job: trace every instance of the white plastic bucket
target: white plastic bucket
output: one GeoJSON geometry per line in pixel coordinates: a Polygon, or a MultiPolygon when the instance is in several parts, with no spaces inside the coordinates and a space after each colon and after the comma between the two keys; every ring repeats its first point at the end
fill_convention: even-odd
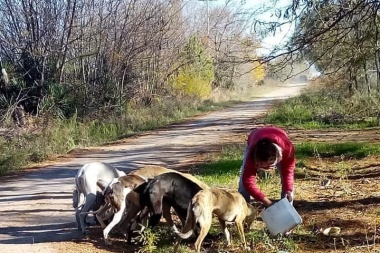
{"type": "Polygon", "coordinates": [[[296,226],[302,222],[302,219],[298,213],[295,209],[289,202],[287,198],[284,198],[262,211],[260,215],[261,216],[269,231],[273,235],[275,235],[287,232],[288,231],[296,226]]]}

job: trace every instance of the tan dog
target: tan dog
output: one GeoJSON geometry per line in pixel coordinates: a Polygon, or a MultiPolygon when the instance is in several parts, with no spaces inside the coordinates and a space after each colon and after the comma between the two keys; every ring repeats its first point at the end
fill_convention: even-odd
{"type": "MultiPolygon", "coordinates": [[[[247,248],[245,239],[243,222],[245,221],[249,227],[256,217],[257,211],[252,205],[248,204],[240,193],[236,191],[228,191],[221,189],[208,189],[199,191],[193,198],[189,206],[185,225],[183,228],[182,233],[176,232],[179,237],[183,239],[189,238],[192,234],[198,223],[201,230],[195,244],[195,251],[200,253],[201,245],[211,226],[212,222],[213,214],[217,216],[226,237],[229,246],[231,243],[230,234],[226,226],[226,222],[235,222],[242,241],[244,245],[244,248],[247,248]]],[[[180,238],[175,245],[174,252],[178,249],[180,238]]]]}

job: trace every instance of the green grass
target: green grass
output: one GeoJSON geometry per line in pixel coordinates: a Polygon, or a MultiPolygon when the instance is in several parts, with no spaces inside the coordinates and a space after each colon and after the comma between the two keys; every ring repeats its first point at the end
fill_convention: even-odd
{"type": "Polygon", "coordinates": [[[242,163],[242,159],[244,147],[239,145],[230,145],[223,148],[221,152],[218,156],[213,158],[215,162],[203,165],[201,169],[197,173],[201,180],[211,186],[222,186],[226,187],[229,186],[233,186],[236,188],[240,172],[240,168],[242,163]]]}
{"type": "Polygon", "coordinates": [[[343,156],[353,158],[363,158],[370,155],[380,155],[380,146],[376,144],[366,143],[353,142],[337,143],[321,143],[310,142],[306,143],[295,144],[296,155],[297,159],[302,159],[310,157],[314,157],[318,156],[323,157],[328,157],[343,156]]]}
{"type": "Polygon", "coordinates": [[[354,129],[361,129],[371,127],[379,127],[379,122],[378,115],[380,100],[380,94],[371,94],[370,96],[366,94],[357,93],[351,96],[344,96],[344,92],[338,90],[326,89],[321,89],[316,91],[307,91],[296,97],[290,98],[276,105],[264,118],[265,123],[283,126],[290,126],[305,129],[322,129],[331,128],[354,129]]]}

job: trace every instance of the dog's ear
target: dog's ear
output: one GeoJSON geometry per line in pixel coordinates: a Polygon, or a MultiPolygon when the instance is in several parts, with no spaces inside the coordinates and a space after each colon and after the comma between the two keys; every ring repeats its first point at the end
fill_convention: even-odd
{"type": "Polygon", "coordinates": [[[103,193],[104,197],[105,197],[113,193],[113,191],[112,186],[107,186],[103,191],[103,193]]]}
{"type": "Polygon", "coordinates": [[[95,203],[99,206],[101,206],[105,204],[105,197],[102,192],[97,192],[96,195],[95,203]]]}
{"type": "Polygon", "coordinates": [[[248,210],[248,214],[246,215],[250,216],[254,216],[256,217],[258,213],[257,207],[256,209],[253,205],[252,205],[248,203],[247,204],[248,210]]]}
{"type": "Polygon", "coordinates": [[[116,182],[118,183],[113,184],[110,192],[110,199],[113,203],[112,204],[115,208],[118,212],[119,211],[121,207],[122,201],[124,201],[124,187],[121,182],[116,182]]]}
{"type": "Polygon", "coordinates": [[[99,187],[103,192],[104,190],[107,186],[108,185],[107,182],[101,179],[99,179],[96,184],[97,184],[98,188],[99,187]]]}

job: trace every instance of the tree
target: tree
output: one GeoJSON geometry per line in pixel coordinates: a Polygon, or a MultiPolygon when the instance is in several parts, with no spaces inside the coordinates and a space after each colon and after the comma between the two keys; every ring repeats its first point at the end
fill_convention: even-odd
{"type": "MultiPolygon", "coordinates": [[[[351,94],[354,89],[365,89],[370,93],[371,87],[369,80],[368,71],[375,69],[379,74],[379,42],[378,33],[379,14],[380,3],[377,1],[355,0],[345,1],[327,1],[293,0],[290,5],[282,9],[277,9],[273,11],[286,22],[293,23],[295,27],[294,34],[284,48],[275,48],[272,53],[264,60],[268,61],[286,55],[287,60],[282,63],[285,65],[300,59],[306,59],[312,63],[317,65],[325,74],[333,74],[337,76],[342,80],[346,80],[347,88],[351,94]]],[[[280,26],[280,23],[272,23],[272,26],[268,26],[268,29],[274,31],[280,26]]],[[[378,73],[377,78],[377,88],[380,88],[379,77],[378,73]]]]}

